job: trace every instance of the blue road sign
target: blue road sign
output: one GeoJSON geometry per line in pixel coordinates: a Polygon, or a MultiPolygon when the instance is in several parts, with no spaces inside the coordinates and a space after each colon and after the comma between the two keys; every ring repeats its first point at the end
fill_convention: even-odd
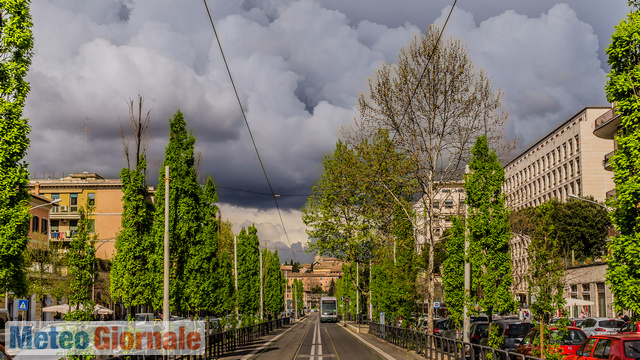
{"type": "Polygon", "coordinates": [[[434,302],[434,308],[440,308],[440,303],[438,302],[434,302]]]}
{"type": "Polygon", "coordinates": [[[18,310],[21,311],[27,311],[28,309],[28,300],[23,299],[19,299],[21,300],[18,300],[18,310]]]}

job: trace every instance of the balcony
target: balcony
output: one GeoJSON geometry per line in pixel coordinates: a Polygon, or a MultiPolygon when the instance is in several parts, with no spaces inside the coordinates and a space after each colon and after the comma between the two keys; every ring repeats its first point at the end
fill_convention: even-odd
{"type": "Polygon", "coordinates": [[[608,171],[612,171],[611,163],[611,159],[613,156],[615,151],[610,151],[612,152],[607,153],[604,157],[603,163],[604,169],[608,171]]]}
{"type": "Polygon", "coordinates": [[[594,135],[600,138],[613,140],[620,123],[620,119],[619,115],[615,113],[615,108],[612,108],[602,115],[595,119],[595,126],[594,135]]]}

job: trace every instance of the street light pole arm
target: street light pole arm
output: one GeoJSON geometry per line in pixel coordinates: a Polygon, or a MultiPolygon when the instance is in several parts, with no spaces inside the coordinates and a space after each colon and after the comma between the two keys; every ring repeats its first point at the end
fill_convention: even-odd
{"type": "Polygon", "coordinates": [[[579,200],[592,203],[604,208],[605,209],[609,212],[611,212],[613,209],[597,202],[592,200],[583,198],[578,196],[574,194],[568,194],[568,198],[569,197],[579,200]]]}

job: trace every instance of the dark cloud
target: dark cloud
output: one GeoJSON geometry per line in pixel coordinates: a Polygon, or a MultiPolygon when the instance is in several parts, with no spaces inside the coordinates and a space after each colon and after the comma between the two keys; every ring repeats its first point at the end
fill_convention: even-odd
{"type": "MultiPolygon", "coordinates": [[[[203,3],[166,0],[44,0],[31,3],[36,49],[28,79],[33,87],[24,110],[32,125],[31,146],[27,160],[34,175],[59,175],[82,171],[98,172],[106,177],[116,177],[125,165],[119,128],[128,126],[128,101],[144,95],[144,111],[151,110],[151,138],[148,149],[150,182],[156,183],[167,141],[169,119],[179,110],[184,113],[202,157],[201,174],[213,176],[220,187],[223,218],[232,213],[236,229],[256,222],[261,239],[289,246],[307,241],[299,210],[307,198],[298,195],[309,194],[324,155],[332,150],[341,127],[352,122],[357,94],[366,90],[367,80],[383,62],[395,62],[399,49],[407,45],[410,39],[434,22],[442,25],[451,1],[377,0],[355,1],[329,0],[250,0],[244,1],[208,0],[209,6],[262,163],[259,162],[203,3]],[[277,202],[286,219],[280,221],[271,192],[282,195],[277,202]],[[271,190],[262,172],[263,165],[269,177],[271,190]],[[291,239],[283,237],[285,228],[291,239]]],[[[447,34],[461,39],[468,47],[472,60],[492,77],[495,87],[504,90],[505,107],[511,114],[508,134],[522,137],[524,147],[585,106],[607,105],[603,90],[607,69],[604,51],[615,24],[628,12],[626,1],[571,0],[562,5],[550,0],[515,2],[508,0],[492,0],[480,2],[459,2],[447,28],[447,34]]]]}

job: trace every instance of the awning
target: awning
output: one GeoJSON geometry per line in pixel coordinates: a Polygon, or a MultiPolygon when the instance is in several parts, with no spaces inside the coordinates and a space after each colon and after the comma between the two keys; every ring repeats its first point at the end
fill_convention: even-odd
{"type": "Polygon", "coordinates": [[[566,298],[565,301],[566,301],[566,305],[564,306],[590,306],[594,305],[594,302],[586,300],[577,299],[571,298],[566,298]]]}

